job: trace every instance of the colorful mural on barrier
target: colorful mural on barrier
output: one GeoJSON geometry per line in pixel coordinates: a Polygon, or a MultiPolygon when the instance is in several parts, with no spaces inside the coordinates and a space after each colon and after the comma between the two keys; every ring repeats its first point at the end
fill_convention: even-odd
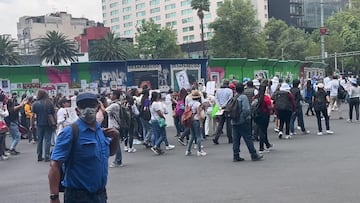
{"type": "Polygon", "coordinates": [[[209,59],[175,59],[153,60],[139,60],[99,62],[74,63],[68,66],[0,66],[0,78],[5,81],[9,81],[11,91],[24,92],[28,92],[32,94],[37,88],[44,88],[53,87],[50,93],[62,92],[65,94],[72,94],[74,90],[99,92],[117,88],[122,89],[147,86],[153,89],[159,89],[166,92],[170,87],[178,91],[178,80],[176,77],[177,73],[185,70],[190,85],[196,82],[216,81],[218,87],[223,79],[237,80],[241,81],[246,77],[251,79],[258,78],[268,79],[277,76],[284,79],[288,78],[291,80],[295,78],[305,79],[315,76],[324,76],[326,64],[318,63],[295,61],[281,61],[274,59],[259,59],[233,58],[217,59],[209,59]],[[71,89],[67,92],[64,90],[71,89]]]}

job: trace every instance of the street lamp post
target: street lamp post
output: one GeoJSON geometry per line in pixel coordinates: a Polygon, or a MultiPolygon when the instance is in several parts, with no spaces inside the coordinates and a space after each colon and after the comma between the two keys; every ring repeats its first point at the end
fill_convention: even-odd
{"type": "Polygon", "coordinates": [[[284,48],[281,48],[281,51],[282,61],[284,61],[284,48]]]}

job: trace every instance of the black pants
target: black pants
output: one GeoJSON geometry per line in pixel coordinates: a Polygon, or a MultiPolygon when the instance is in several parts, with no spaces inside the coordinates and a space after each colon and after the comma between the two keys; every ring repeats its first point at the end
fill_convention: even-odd
{"type": "Polygon", "coordinates": [[[0,134],[0,156],[4,155],[5,151],[5,141],[6,133],[2,133],[4,134],[0,134]]]}
{"type": "Polygon", "coordinates": [[[283,132],[284,125],[285,123],[285,134],[288,135],[289,135],[290,127],[290,120],[292,115],[292,111],[284,110],[278,110],[278,115],[280,122],[279,130],[282,132],[283,132]]]}
{"type": "Polygon", "coordinates": [[[107,196],[106,189],[102,189],[96,192],[92,193],[85,190],[75,189],[67,189],[66,187],[64,195],[64,203],[106,203],[107,201],[107,196]]]}
{"type": "Polygon", "coordinates": [[[270,115],[264,115],[266,114],[262,115],[260,119],[256,121],[256,124],[259,129],[259,134],[260,138],[259,147],[260,150],[264,150],[264,144],[268,147],[270,147],[270,144],[268,138],[267,131],[269,124],[270,119],[270,115]]]}
{"type": "Polygon", "coordinates": [[[359,120],[359,97],[355,97],[357,98],[350,98],[349,105],[349,118],[351,121],[353,117],[352,113],[353,115],[353,110],[355,106],[355,110],[356,120],[359,120]]]}
{"type": "Polygon", "coordinates": [[[321,110],[315,110],[316,115],[317,119],[318,127],[318,132],[322,132],[322,128],[321,115],[322,114],[325,119],[326,130],[330,130],[329,121],[329,117],[327,111],[327,109],[323,109],[321,110]]]}
{"type": "Polygon", "coordinates": [[[228,138],[228,142],[231,143],[232,143],[232,130],[231,119],[224,113],[223,115],[219,117],[219,122],[215,135],[215,139],[217,142],[220,136],[225,123],[226,121],[226,134],[228,138]]]}

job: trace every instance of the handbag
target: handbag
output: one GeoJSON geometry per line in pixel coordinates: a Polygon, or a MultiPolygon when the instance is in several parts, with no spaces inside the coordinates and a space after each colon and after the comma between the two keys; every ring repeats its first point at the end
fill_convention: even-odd
{"type": "Polygon", "coordinates": [[[0,121],[0,134],[3,134],[9,132],[9,129],[5,122],[6,121],[0,121]]]}

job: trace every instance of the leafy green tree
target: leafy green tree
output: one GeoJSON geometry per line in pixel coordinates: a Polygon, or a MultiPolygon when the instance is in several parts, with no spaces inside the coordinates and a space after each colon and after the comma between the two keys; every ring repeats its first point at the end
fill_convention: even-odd
{"type": "Polygon", "coordinates": [[[279,41],[279,43],[275,50],[275,54],[278,56],[283,56],[285,60],[293,59],[294,60],[304,60],[306,56],[305,53],[306,53],[306,49],[309,45],[310,42],[309,37],[303,30],[295,28],[296,27],[290,27],[284,31],[283,32],[280,36],[279,41]]]}
{"type": "Polygon", "coordinates": [[[149,21],[147,22],[143,20],[141,26],[137,29],[138,33],[136,35],[137,48],[139,53],[140,54],[146,57],[150,56],[155,59],[160,58],[176,58],[182,56],[180,48],[176,43],[177,39],[175,32],[169,28],[162,28],[158,25],[153,22],[155,21],[149,21]]]}
{"type": "Polygon", "coordinates": [[[205,53],[204,36],[204,27],[203,23],[204,15],[204,11],[209,12],[210,7],[210,3],[209,0],[192,0],[191,3],[191,5],[192,9],[197,10],[197,16],[199,17],[201,26],[201,37],[202,47],[203,57],[205,57],[205,53]]]}
{"type": "Polygon", "coordinates": [[[278,48],[279,42],[280,37],[283,32],[288,29],[288,26],[284,21],[275,19],[276,18],[271,18],[265,25],[263,32],[266,37],[266,44],[268,51],[268,57],[271,58],[279,58],[282,56],[277,54],[276,55],[275,50],[278,48]]]}
{"type": "Polygon", "coordinates": [[[4,35],[0,35],[0,65],[15,65],[20,64],[18,53],[14,52],[14,48],[15,49],[17,45],[12,43],[10,38],[9,37],[4,35]]]}
{"type": "Polygon", "coordinates": [[[71,62],[75,62],[77,58],[76,55],[78,51],[77,52],[77,47],[75,43],[67,38],[65,35],[56,31],[50,31],[46,33],[46,37],[40,39],[39,42],[38,53],[40,57],[41,60],[45,60],[47,64],[48,63],[56,65],[59,65],[61,61],[64,61],[66,64],[69,60],[71,62]]]}
{"type": "Polygon", "coordinates": [[[255,18],[256,12],[252,4],[247,0],[225,0],[223,4],[218,8],[217,13],[218,18],[214,22],[210,24],[210,28],[214,28],[214,35],[210,42],[210,45],[213,57],[239,57],[256,58],[265,56],[267,52],[265,41],[265,36],[260,33],[260,22],[255,18]]]}
{"type": "Polygon", "coordinates": [[[89,53],[89,59],[92,60],[103,61],[124,60],[131,58],[134,58],[134,50],[131,44],[130,43],[119,38],[117,38],[115,34],[111,32],[107,33],[106,37],[96,42],[96,44],[90,48],[89,53]]]}

